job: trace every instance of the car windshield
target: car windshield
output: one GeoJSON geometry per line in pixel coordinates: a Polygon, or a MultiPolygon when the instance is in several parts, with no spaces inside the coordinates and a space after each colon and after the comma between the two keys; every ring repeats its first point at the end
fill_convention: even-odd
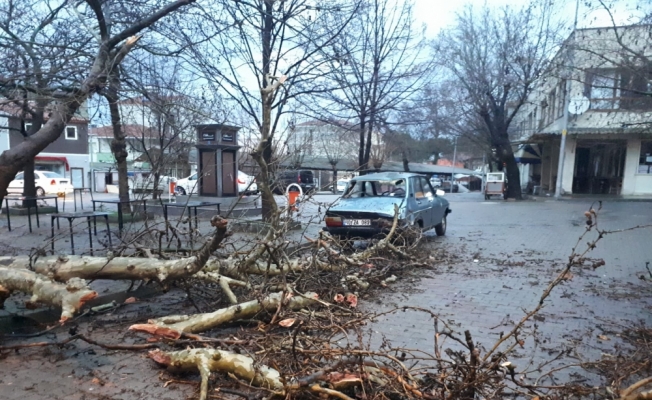
{"type": "Polygon", "coordinates": [[[380,180],[376,181],[351,181],[346,193],[342,196],[346,198],[381,197],[385,196],[396,197],[402,197],[406,195],[405,180],[403,179],[397,179],[399,180],[387,181],[380,180]]]}
{"type": "Polygon", "coordinates": [[[47,178],[64,178],[63,176],[57,173],[53,172],[41,172],[42,175],[47,178]]]}

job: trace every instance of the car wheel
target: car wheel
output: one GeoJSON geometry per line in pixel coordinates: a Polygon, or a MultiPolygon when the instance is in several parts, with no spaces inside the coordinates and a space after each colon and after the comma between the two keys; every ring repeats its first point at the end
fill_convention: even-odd
{"type": "Polygon", "coordinates": [[[435,231],[438,237],[439,236],[444,236],[446,232],[447,223],[447,219],[445,214],[442,220],[439,224],[435,226],[435,231]]]}
{"type": "Polygon", "coordinates": [[[177,187],[176,190],[177,194],[183,196],[187,195],[186,194],[186,192],[184,188],[182,187],[177,187]]]}
{"type": "Polygon", "coordinates": [[[39,187],[37,187],[36,190],[36,195],[39,196],[45,196],[45,190],[43,188],[39,187]]]}

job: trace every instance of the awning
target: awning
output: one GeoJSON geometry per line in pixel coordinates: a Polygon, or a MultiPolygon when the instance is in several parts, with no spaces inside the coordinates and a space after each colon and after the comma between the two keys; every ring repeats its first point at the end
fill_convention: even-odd
{"type": "Polygon", "coordinates": [[[518,146],[517,152],[515,150],[514,156],[517,163],[526,164],[541,164],[541,152],[538,145],[522,144],[518,146]]]}
{"type": "Polygon", "coordinates": [[[39,162],[56,163],[63,163],[65,166],[65,170],[69,172],[70,168],[66,157],[44,156],[36,156],[34,159],[35,162],[39,162]]]}

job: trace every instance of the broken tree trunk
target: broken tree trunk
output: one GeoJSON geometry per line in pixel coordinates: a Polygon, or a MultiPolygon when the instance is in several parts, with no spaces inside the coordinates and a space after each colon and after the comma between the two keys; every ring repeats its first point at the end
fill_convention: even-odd
{"type": "Polygon", "coordinates": [[[35,308],[36,304],[40,303],[61,308],[62,310],[60,321],[63,322],[73,317],[74,314],[80,310],[84,303],[97,297],[97,293],[89,289],[84,280],[76,278],[70,280],[65,284],[55,282],[42,275],[36,273],[25,269],[19,269],[0,267],[0,306],[3,306],[4,300],[16,291],[27,293],[33,295],[27,304],[27,308],[35,308]]]}
{"type": "Polygon", "coordinates": [[[255,386],[278,390],[284,388],[279,372],[264,365],[256,364],[254,360],[250,357],[223,350],[202,348],[170,352],[165,352],[158,350],[150,351],[149,357],[172,372],[182,372],[198,370],[201,376],[200,400],[207,399],[208,381],[211,371],[217,371],[232,374],[255,386]]]}
{"type": "MultiPolygon", "coordinates": [[[[203,268],[212,253],[216,250],[227,235],[227,220],[215,215],[210,222],[216,229],[210,241],[205,244],[198,252],[196,256],[175,260],[159,260],[148,258],[120,257],[111,258],[107,257],[66,256],[52,257],[41,257],[32,263],[31,268],[38,273],[45,275],[57,281],[66,282],[73,278],[93,279],[128,280],[151,280],[165,282],[192,276],[203,268]]],[[[30,266],[30,257],[1,257],[0,262],[15,269],[24,269],[30,266]]],[[[0,285],[4,285],[1,279],[0,285]]]]}
{"type": "Polygon", "coordinates": [[[148,321],[148,324],[139,324],[133,325],[128,329],[150,333],[157,329],[166,328],[173,331],[187,333],[196,333],[206,331],[226,323],[233,322],[242,319],[250,318],[264,310],[270,311],[277,310],[282,299],[285,307],[293,310],[297,310],[305,307],[313,303],[319,296],[315,293],[308,293],[304,296],[292,296],[286,293],[284,298],[284,292],[279,292],[270,295],[261,300],[254,300],[224,308],[211,313],[206,313],[190,315],[178,315],[162,317],[148,321]]]}

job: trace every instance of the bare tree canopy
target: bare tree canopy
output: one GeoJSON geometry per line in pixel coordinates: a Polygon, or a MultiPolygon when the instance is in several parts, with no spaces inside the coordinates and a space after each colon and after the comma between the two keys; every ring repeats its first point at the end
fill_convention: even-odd
{"type": "Polygon", "coordinates": [[[160,5],[156,2],[107,1],[87,0],[81,3],[64,0],[38,1],[10,0],[0,4],[0,53],[7,62],[0,64],[0,95],[5,103],[20,109],[19,116],[23,119],[29,118],[35,122],[27,140],[0,154],[0,200],[4,197],[7,187],[18,171],[33,162],[35,156],[61,135],[66,124],[90,96],[103,90],[109,77],[125,57],[137,44],[140,32],[154,24],[162,18],[196,0],[178,0],[160,5]]]}
{"type": "Polygon", "coordinates": [[[381,120],[389,121],[391,113],[422,88],[430,69],[426,57],[424,32],[416,26],[412,1],[369,0],[361,3],[359,12],[343,33],[330,45],[324,48],[328,71],[321,85],[322,104],[305,104],[310,111],[324,119],[343,121],[354,126],[355,132],[359,137],[358,161],[361,171],[369,169],[374,133],[378,128],[381,120]]]}
{"type": "Polygon", "coordinates": [[[206,80],[208,86],[230,98],[247,114],[260,133],[260,142],[251,154],[259,167],[258,186],[261,191],[263,215],[264,220],[272,220],[277,209],[269,183],[272,178],[274,166],[272,156],[275,137],[288,104],[296,98],[314,91],[315,74],[321,74],[319,52],[337,37],[350,18],[356,6],[346,2],[307,2],[303,0],[279,1],[258,0],[249,2],[223,0],[205,6],[205,13],[188,32],[179,28],[177,35],[183,43],[199,43],[189,48],[187,54],[196,73],[206,80]],[[334,13],[344,15],[339,22],[326,31],[317,30],[321,20],[334,13]]]}
{"type": "Polygon", "coordinates": [[[468,6],[458,16],[454,26],[440,34],[434,45],[435,51],[439,64],[447,69],[453,78],[447,82],[449,93],[457,96],[457,123],[464,134],[479,135],[494,152],[500,166],[505,166],[509,184],[506,197],[521,199],[521,187],[518,167],[513,154],[508,131],[514,117],[526,100],[536,81],[547,72],[550,59],[558,46],[561,27],[553,21],[554,3],[535,1],[520,7],[504,7],[500,9],[489,8],[486,4],[478,10],[468,6]]]}

